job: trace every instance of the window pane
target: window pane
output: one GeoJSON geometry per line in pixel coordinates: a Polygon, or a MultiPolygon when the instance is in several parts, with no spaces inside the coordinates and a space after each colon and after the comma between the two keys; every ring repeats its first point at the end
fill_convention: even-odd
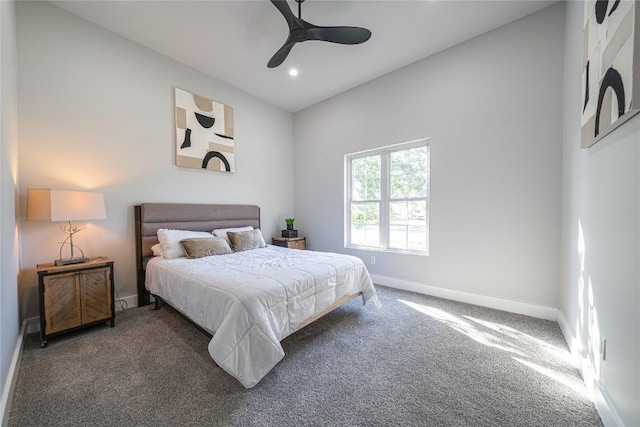
{"type": "Polygon", "coordinates": [[[347,213],[345,219],[349,241],[345,244],[369,249],[412,252],[428,254],[429,240],[429,165],[430,152],[427,138],[406,143],[372,149],[371,151],[351,154],[345,156],[348,173],[345,177],[347,181],[346,193],[347,213]]]}
{"type": "Polygon", "coordinates": [[[381,196],[380,186],[381,166],[381,155],[377,155],[361,158],[353,159],[351,164],[352,176],[352,192],[351,194],[352,200],[379,200],[381,196]]]}
{"type": "Polygon", "coordinates": [[[419,201],[407,201],[391,202],[389,205],[390,222],[389,227],[389,248],[417,251],[427,251],[428,234],[426,212],[426,200],[419,201]]]}
{"type": "Polygon", "coordinates": [[[390,153],[391,198],[427,197],[427,170],[428,166],[427,157],[427,146],[410,149],[390,153]]]}
{"type": "Polygon", "coordinates": [[[351,244],[374,247],[379,247],[379,203],[352,203],[351,208],[351,227],[350,231],[351,237],[351,244]]]}

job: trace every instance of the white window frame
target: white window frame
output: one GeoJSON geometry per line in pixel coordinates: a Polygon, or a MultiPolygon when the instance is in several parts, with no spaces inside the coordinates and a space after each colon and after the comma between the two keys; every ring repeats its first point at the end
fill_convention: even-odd
{"type": "MultiPolygon", "coordinates": [[[[423,138],[411,141],[345,155],[345,182],[344,225],[345,247],[364,250],[414,254],[421,255],[429,255],[429,239],[430,183],[430,138],[423,138]],[[379,246],[375,247],[351,244],[351,206],[353,202],[352,197],[352,161],[358,159],[377,155],[381,155],[381,194],[379,200],[370,200],[372,202],[378,202],[380,207],[379,216],[379,246]],[[389,248],[389,237],[390,221],[389,206],[392,201],[419,201],[424,200],[426,204],[426,250],[422,251],[393,248],[389,248]],[[415,148],[427,146],[427,183],[426,196],[420,197],[394,199],[390,197],[391,190],[390,159],[391,153],[415,148]]],[[[355,202],[361,203],[369,200],[359,200],[355,202]]]]}

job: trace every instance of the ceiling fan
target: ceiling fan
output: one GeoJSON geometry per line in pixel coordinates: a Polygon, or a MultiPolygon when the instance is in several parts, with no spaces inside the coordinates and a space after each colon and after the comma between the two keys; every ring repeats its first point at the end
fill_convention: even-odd
{"type": "Polygon", "coordinates": [[[312,40],[323,41],[342,44],[359,44],[368,40],[371,36],[371,31],[365,28],[344,26],[324,27],[316,26],[305,21],[301,17],[301,5],[306,0],[295,0],[298,4],[298,18],[293,14],[286,0],[270,0],[282,14],[287,22],[289,29],[289,34],[285,43],[273,56],[268,63],[268,68],[274,68],[282,64],[293,47],[297,43],[312,40]]]}

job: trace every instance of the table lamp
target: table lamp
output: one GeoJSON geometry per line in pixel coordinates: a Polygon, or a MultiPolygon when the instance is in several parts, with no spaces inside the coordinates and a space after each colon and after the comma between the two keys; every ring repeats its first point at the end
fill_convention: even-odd
{"type": "Polygon", "coordinates": [[[106,219],[106,215],[103,194],[95,192],[73,191],[64,191],[45,189],[28,189],[27,204],[27,220],[62,221],[66,221],[67,225],[60,227],[62,231],[68,235],[61,245],[58,258],[54,264],[58,266],[80,263],[88,261],[81,249],[73,244],[73,235],[82,230],[73,225],[71,221],[93,220],[106,219]],[[64,247],[68,242],[70,249],[70,257],[63,259],[62,254],[64,247]],[[75,247],[81,252],[82,257],[75,257],[74,252],[75,247]]]}

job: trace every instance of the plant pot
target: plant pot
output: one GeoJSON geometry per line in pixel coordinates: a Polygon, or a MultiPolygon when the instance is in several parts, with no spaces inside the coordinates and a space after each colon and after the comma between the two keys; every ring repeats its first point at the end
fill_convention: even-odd
{"type": "Polygon", "coordinates": [[[298,237],[298,230],[282,230],[282,237],[285,238],[293,238],[298,237]]]}

